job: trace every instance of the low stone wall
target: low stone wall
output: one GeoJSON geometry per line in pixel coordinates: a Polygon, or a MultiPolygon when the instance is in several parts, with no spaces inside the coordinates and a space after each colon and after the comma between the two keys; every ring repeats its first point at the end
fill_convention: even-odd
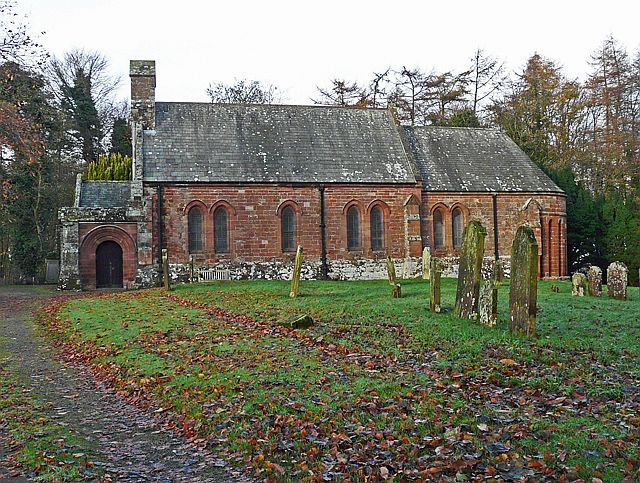
{"type": "MultiPolygon", "coordinates": [[[[228,271],[230,280],[248,280],[255,279],[278,280],[291,280],[293,269],[293,261],[250,262],[244,261],[226,261],[213,264],[196,264],[196,270],[223,270],[228,271]]],[[[329,278],[335,280],[365,280],[386,279],[388,275],[384,258],[383,260],[351,260],[328,261],[328,272],[329,278]]],[[[395,259],[396,273],[403,278],[413,278],[421,276],[422,272],[421,258],[416,257],[407,259],[395,259]]],[[[301,274],[301,279],[306,280],[321,279],[321,265],[319,259],[308,259],[303,262],[301,274]]],[[[182,264],[170,264],[169,269],[171,283],[183,283],[189,281],[190,273],[190,265],[182,264]]],[[[157,285],[160,281],[157,268],[139,270],[139,275],[136,280],[142,286],[153,284],[157,285]]]]}
{"type": "MultiPolygon", "coordinates": [[[[442,275],[444,277],[457,278],[459,266],[458,261],[458,257],[445,257],[441,258],[443,268],[442,275]]],[[[493,270],[494,258],[492,257],[484,257],[482,267],[482,275],[484,279],[488,279],[491,275],[493,270]]],[[[510,278],[510,257],[499,257],[503,264],[504,274],[506,278],[510,278]]]]}

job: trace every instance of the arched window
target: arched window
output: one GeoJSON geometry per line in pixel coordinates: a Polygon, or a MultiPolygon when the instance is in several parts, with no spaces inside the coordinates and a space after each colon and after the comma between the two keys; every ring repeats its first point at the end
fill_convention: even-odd
{"type": "Polygon", "coordinates": [[[295,251],[296,247],[295,246],[296,218],[294,209],[290,206],[286,206],[282,209],[281,216],[281,247],[283,252],[290,252],[295,251]]]}
{"type": "Polygon", "coordinates": [[[359,212],[357,206],[351,206],[347,211],[347,244],[348,250],[358,250],[361,248],[360,233],[360,225],[359,212]]]}
{"type": "Polygon", "coordinates": [[[219,206],[214,212],[214,249],[215,253],[227,253],[229,250],[228,227],[228,216],[226,208],[219,206]]]}
{"type": "Polygon", "coordinates": [[[384,249],[383,230],[383,216],[382,209],[377,206],[372,209],[370,215],[370,225],[371,247],[372,251],[380,251],[384,249]]]}
{"type": "Polygon", "coordinates": [[[202,231],[203,218],[201,209],[197,207],[194,207],[189,210],[188,217],[188,239],[189,253],[195,253],[202,252],[203,248],[202,231]]]}
{"type": "Polygon", "coordinates": [[[444,228],[442,211],[439,209],[434,212],[433,217],[434,244],[436,249],[444,248],[444,228]]]}
{"type": "Polygon", "coordinates": [[[452,221],[453,243],[453,248],[457,249],[461,247],[462,242],[462,238],[464,223],[462,210],[459,208],[455,208],[452,213],[452,221]]]}

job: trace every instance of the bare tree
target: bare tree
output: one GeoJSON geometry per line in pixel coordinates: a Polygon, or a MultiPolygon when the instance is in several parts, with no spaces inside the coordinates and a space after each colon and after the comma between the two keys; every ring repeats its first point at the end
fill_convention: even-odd
{"type": "Polygon", "coordinates": [[[267,84],[260,81],[244,79],[238,80],[232,85],[225,84],[221,82],[211,83],[207,89],[207,93],[213,103],[229,103],[252,104],[271,104],[283,101],[279,88],[271,84],[267,84]]]}
{"type": "Polygon", "coordinates": [[[492,97],[497,94],[504,85],[507,78],[503,63],[485,54],[481,49],[477,49],[471,60],[471,65],[469,70],[470,78],[470,93],[472,94],[471,103],[473,111],[477,117],[481,117],[481,111],[484,111],[481,106],[485,100],[493,100],[492,97]]]}
{"type": "Polygon", "coordinates": [[[370,107],[377,108],[382,107],[386,105],[386,96],[388,95],[389,75],[391,71],[390,67],[383,72],[379,73],[373,73],[373,78],[369,86],[369,91],[370,107]]]}
{"type": "Polygon", "coordinates": [[[27,27],[20,17],[15,11],[16,2],[9,0],[0,0],[0,63],[7,62],[14,62],[21,65],[27,65],[32,63],[41,64],[46,60],[47,55],[42,46],[38,43],[34,41],[27,31],[27,27]]]}
{"type": "Polygon", "coordinates": [[[332,79],[330,88],[325,88],[317,87],[320,97],[311,101],[317,104],[347,106],[366,106],[368,103],[366,91],[355,82],[351,83],[343,79],[332,79]]]}

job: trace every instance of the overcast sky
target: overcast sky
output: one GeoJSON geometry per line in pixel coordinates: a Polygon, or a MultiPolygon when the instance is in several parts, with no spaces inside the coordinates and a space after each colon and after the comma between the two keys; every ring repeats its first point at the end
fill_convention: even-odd
{"type": "Polygon", "coordinates": [[[207,101],[206,89],[211,81],[233,82],[234,78],[249,78],[273,83],[284,91],[287,103],[308,104],[318,85],[328,85],[329,79],[338,77],[365,83],[374,71],[384,71],[387,67],[416,66],[428,71],[462,70],[467,67],[474,50],[479,48],[504,61],[511,70],[521,70],[528,58],[536,52],[560,63],[569,77],[581,77],[588,69],[589,56],[611,34],[632,53],[640,48],[640,0],[561,0],[505,1],[493,0],[425,1],[296,0],[288,1],[102,0],[19,0],[19,10],[27,14],[31,32],[45,31],[39,39],[52,54],[59,55],[73,48],[97,49],[108,58],[114,74],[122,77],[121,97],[129,97],[128,73],[129,59],[155,59],[157,67],[157,99],[163,101],[207,101]]]}

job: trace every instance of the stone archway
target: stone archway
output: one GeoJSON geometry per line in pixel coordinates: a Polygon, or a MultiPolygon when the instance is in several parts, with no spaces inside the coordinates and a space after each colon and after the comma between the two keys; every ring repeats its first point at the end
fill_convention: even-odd
{"type": "Polygon", "coordinates": [[[137,251],[134,239],[135,235],[134,226],[101,225],[93,228],[83,237],[79,252],[79,264],[81,284],[82,288],[96,288],[100,285],[104,287],[115,286],[129,288],[133,286],[135,280],[137,265],[137,251]],[[99,275],[99,272],[102,265],[102,270],[99,275]]]}

